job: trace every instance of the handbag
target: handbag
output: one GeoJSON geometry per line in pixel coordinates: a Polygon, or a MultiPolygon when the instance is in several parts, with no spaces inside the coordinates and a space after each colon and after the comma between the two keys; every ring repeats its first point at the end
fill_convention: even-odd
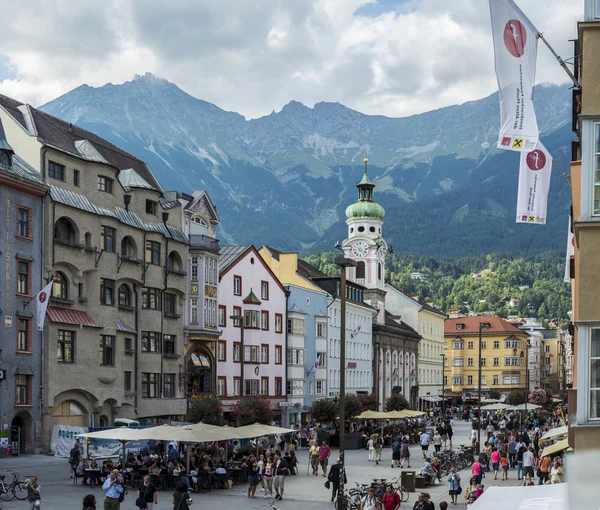
{"type": "Polygon", "coordinates": [[[146,495],[148,490],[147,486],[143,496],[139,496],[136,500],[135,502],[135,506],[143,510],[143,509],[147,509],[147,504],[145,500],[146,495]]]}
{"type": "Polygon", "coordinates": [[[324,485],[326,489],[330,489],[331,485],[331,484],[329,480],[327,480],[324,485]]]}
{"type": "Polygon", "coordinates": [[[458,485],[457,494],[461,494],[462,492],[462,487],[460,486],[460,482],[458,485]]]}

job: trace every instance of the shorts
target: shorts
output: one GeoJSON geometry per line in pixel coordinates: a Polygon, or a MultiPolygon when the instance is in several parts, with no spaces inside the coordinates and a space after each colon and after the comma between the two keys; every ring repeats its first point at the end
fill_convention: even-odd
{"type": "Polygon", "coordinates": [[[321,459],[320,459],[319,463],[321,467],[326,468],[328,465],[328,458],[323,458],[321,459]]]}
{"type": "Polygon", "coordinates": [[[534,477],[534,471],[532,466],[526,466],[528,467],[523,467],[523,477],[529,475],[530,479],[534,477]]]}
{"type": "Polygon", "coordinates": [[[441,436],[442,440],[445,441],[447,440],[447,435],[445,434],[441,436]]]}
{"type": "Polygon", "coordinates": [[[392,460],[400,460],[400,451],[397,450],[392,452],[392,460]]]}
{"type": "Polygon", "coordinates": [[[494,471],[498,471],[499,467],[499,462],[493,462],[492,465],[492,470],[494,471]]]}
{"type": "Polygon", "coordinates": [[[429,449],[429,445],[421,445],[421,447],[423,451],[427,451],[429,449]]]}
{"type": "Polygon", "coordinates": [[[503,471],[508,471],[508,465],[503,465],[502,468],[503,471]]]}
{"type": "Polygon", "coordinates": [[[402,451],[401,456],[401,458],[406,458],[406,459],[410,458],[410,451],[406,450],[408,451],[402,451]]]}
{"type": "Polygon", "coordinates": [[[284,490],[284,476],[282,475],[278,475],[274,477],[274,481],[273,486],[276,491],[280,489],[284,490]]]}

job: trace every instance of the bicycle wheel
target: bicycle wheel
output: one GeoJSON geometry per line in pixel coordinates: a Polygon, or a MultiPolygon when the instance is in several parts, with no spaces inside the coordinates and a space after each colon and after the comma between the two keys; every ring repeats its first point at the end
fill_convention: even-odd
{"type": "Polygon", "coordinates": [[[14,498],[14,494],[5,487],[0,488],[0,500],[5,501],[9,501],[13,499],[14,498]]]}
{"type": "Polygon", "coordinates": [[[401,502],[405,502],[408,501],[409,497],[409,492],[402,488],[400,491],[401,502]]]}
{"type": "Polygon", "coordinates": [[[27,490],[25,486],[25,482],[20,481],[13,487],[12,491],[17,500],[23,500],[27,499],[28,493],[27,495],[27,490]]]}

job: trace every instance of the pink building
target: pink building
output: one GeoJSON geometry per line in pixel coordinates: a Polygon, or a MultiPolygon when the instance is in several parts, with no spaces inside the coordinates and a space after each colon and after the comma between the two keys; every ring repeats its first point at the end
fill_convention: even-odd
{"type": "Polygon", "coordinates": [[[247,395],[259,395],[269,400],[278,422],[285,413],[286,363],[286,320],[287,298],[285,289],[253,246],[232,246],[221,248],[219,263],[219,328],[223,332],[217,344],[217,394],[222,400],[224,413],[230,412],[239,401],[242,390],[247,395]],[[244,320],[239,320],[230,318],[239,315],[244,320]]]}

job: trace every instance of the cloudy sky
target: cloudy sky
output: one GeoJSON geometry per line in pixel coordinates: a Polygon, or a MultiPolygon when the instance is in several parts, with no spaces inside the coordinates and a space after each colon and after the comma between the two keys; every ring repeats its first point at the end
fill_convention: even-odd
{"type": "MultiPolygon", "coordinates": [[[[29,0],[22,2],[0,0],[1,11],[12,15],[3,22],[0,49],[0,92],[38,106],[84,83],[94,86],[131,80],[134,75],[151,72],[177,84],[192,95],[253,118],[278,110],[293,98],[310,106],[319,101],[337,101],[364,113],[404,116],[485,96],[496,91],[488,0],[169,0],[29,0]]],[[[519,5],[564,59],[574,56],[570,40],[576,36],[576,22],[582,18],[584,0],[516,0],[519,5]]],[[[569,79],[540,42],[536,82],[564,83],[569,79]]]]}

